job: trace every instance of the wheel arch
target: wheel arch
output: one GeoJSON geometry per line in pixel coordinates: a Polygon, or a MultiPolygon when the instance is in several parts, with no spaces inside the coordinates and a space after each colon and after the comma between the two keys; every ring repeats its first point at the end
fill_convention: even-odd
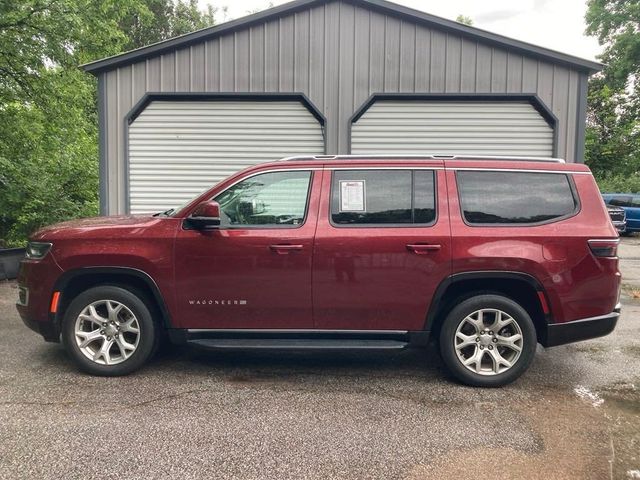
{"type": "Polygon", "coordinates": [[[143,292],[154,303],[153,307],[156,307],[161,321],[161,326],[165,328],[172,328],[171,316],[159,288],[153,278],[147,273],[139,269],[128,267],[86,267],[70,270],[59,277],[54,286],[54,291],[61,291],[60,303],[53,319],[59,329],[66,310],[73,299],[80,293],[95,286],[107,284],[133,287],[143,292]]]}
{"type": "Polygon", "coordinates": [[[541,283],[533,276],[522,272],[504,271],[474,271],[454,274],[443,280],[437,288],[429,308],[425,323],[425,330],[430,332],[432,336],[437,335],[446,314],[456,304],[463,299],[479,294],[487,293],[500,294],[512,299],[520,304],[528,312],[532,319],[537,333],[538,341],[544,343],[546,332],[546,327],[551,317],[546,293],[541,283]]]}

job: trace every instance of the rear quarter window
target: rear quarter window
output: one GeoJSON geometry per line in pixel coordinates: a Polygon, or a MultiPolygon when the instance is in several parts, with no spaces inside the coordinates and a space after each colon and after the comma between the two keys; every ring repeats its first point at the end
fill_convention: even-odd
{"type": "Polygon", "coordinates": [[[567,174],[559,173],[515,172],[485,171],[458,171],[456,175],[462,211],[466,223],[474,225],[534,224],[552,222],[575,214],[579,208],[572,182],[567,174]]]}

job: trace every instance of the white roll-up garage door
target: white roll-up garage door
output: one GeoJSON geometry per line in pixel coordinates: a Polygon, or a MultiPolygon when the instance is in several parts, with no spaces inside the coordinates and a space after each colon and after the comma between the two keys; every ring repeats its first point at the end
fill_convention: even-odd
{"type": "Polygon", "coordinates": [[[323,131],[318,119],[299,101],[152,101],[129,126],[129,196],[131,213],[155,212],[178,206],[232,174],[248,166],[294,155],[319,155],[325,153],[323,131]]]}
{"type": "Polygon", "coordinates": [[[493,101],[411,101],[381,100],[374,103],[352,126],[351,154],[462,154],[528,156],[552,156],[554,132],[552,128],[536,109],[529,102],[493,101]]]}

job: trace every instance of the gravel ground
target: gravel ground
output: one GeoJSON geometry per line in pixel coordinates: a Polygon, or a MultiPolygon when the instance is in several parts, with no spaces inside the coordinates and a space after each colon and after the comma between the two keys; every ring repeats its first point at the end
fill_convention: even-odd
{"type": "MultiPolygon", "coordinates": [[[[288,355],[276,354],[210,355],[182,349],[166,352],[137,374],[122,378],[96,378],[77,373],[59,345],[49,344],[22,325],[14,308],[17,287],[12,282],[0,282],[0,478],[237,478],[260,479],[281,478],[328,479],[332,478],[427,479],[479,477],[486,478],[573,479],[640,478],[640,302],[625,294],[623,316],[615,333],[605,338],[547,350],[540,349],[531,369],[517,382],[503,389],[485,390],[463,387],[449,380],[436,354],[428,351],[410,351],[397,354],[288,355]]],[[[623,239],[623,274],[628,287],[640,286],[640,239],[623,239]]]]}

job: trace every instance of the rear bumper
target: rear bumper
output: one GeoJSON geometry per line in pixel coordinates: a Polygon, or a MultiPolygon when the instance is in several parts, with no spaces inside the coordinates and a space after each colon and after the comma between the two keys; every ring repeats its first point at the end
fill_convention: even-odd
{"type": "Polygon", "coordinates": [[[548,347],[556,346],[581,341],[604,336],[609,334],[614,330],[620,315],[620,305],[618,304],[610,314],[563,323],[557,324],[550,324],[547,326],[546,335],[542,342],[543,346],[548,347]]]}

